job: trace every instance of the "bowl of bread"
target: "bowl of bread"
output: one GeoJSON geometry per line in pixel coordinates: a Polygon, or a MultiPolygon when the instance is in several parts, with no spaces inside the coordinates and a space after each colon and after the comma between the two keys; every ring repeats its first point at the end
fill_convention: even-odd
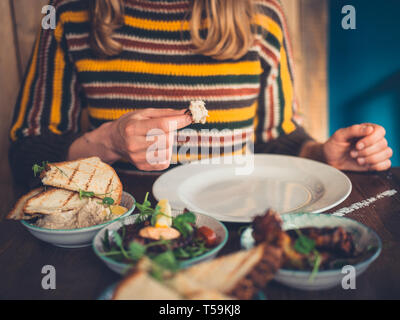
{"type": "Polygon", "coordinates": [[[123,191],[121,181],[113,168],[96,157],[91,157],[84,159],[55,163],[44,162],[40,165],[33,165],[34,175],[39,174],[43,185],[22,196],[8,215],[7,219],[19,220],[28,230],[32,235],[41,240],[60,247],[74,248],[90,246],[93,238],[100,229],[109,224],[132,213],[135,207],[135,200],[132,195],[123,191]]]}

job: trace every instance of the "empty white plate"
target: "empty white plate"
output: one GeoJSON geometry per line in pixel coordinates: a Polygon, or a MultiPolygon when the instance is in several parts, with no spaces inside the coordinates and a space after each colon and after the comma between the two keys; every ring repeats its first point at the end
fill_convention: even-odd
{"type": "Polygon", "coordinates": [[[153,186],[153,194],[157,200],[167,198],[173,208],[179,210],[186,208],[192,211],[209,215],[222,221],[233,222],[251,222],[254,215],[264,213],[266,209],[271,208],[281,213],[304,212],[310,212],[315,213],[327,210],[337,205],[347,198],[351,191],[351,183],[345,174],[330,166],[311,160],[296,157],[261,154],[248,157],[241,156],[204,160],[174,168],[159,177],[153,186]]]}

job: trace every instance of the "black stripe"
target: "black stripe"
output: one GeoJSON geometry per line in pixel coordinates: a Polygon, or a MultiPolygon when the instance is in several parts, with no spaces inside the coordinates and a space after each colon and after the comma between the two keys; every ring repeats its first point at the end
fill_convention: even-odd
{"type": "MultiPolygon", "coordinates": [[[[174,55],[168,54],[146,53],[135,51],[129,51],[125,49],[120,55],[107,58],[105,60],[121,59],[131,61],[141,61],[155,63],[168,63],[180,65],[188,65],[188,68],[191,68],[190,64],[211,64],[220,65],[222,62],[211,57],[200,55],[195,55],[188,52],[185,54],[178,54],[174,55]]],[[[91,48],[85,48],[83,49],[71,51],[71,54],[74,60],[95,59],[95,57],[91,48]]],[[[228,60],[223,61],[223,63],[253,62],[255,62],[259,60],[258,52],[254,51],[249,51],[246,55],[236,61],[228,60]]]]}
{"type": "MultiPolygon", "coordinates": [[[[108,109],[117,108],[134,109],[157,108],[161,108],[184,109],[189,107],[190,100],[169,101],[167,100],[158,101],[154,100],[141,100],[119,99],[107,99],[103,98],[99,99],[88,98],[88,105],[94,108],[104,108],[108,109]]],[[[237,100],[221,101],[209,101],[206,99],[204,99],[208,110],[216,110],[249,107],[256,101],[255,97],[250,99],[237,100]]],[[[232,99],[236,99],[233,96],[232,99]]]]}
{"type": "MultiPolygon", "coordinates": [[[[216,123],[196,124],[192,124],[186,127],[186,129],[193,129],[197,131],[206,130],[210,130],[214,129],[218,130],[231,129],[231,130],[236,129],[241,129],[246,128],[253,125],[254,121],[254,119],[252,118],[244,121],[240,121],[229,123],[216,123]]],[[[107,120],[102,120],[89,117],[90,123],[92,127],[96,128],[105,123],[110,122],[107,120]]]]}
{"type": "Polygon", "coordinates": [[[185,10],[177,12],[172,12],[172,11],[167,14],[164,12],[157,12],[144,8],[142,10],[135,8],[133,4],[129,5],[131,6],[125,6],[125,14],[131,16],[137,17],[139,18],[152,20],[169,21],[178,21],[182,20],[186,17],[187,13],[185,10]]]}
{"type": "Polygon", "coordinates": [[[78,73],[82,83],[100,82],[101,83],[115,82],[122,83],[129,83],[134,82],[146,84],[168,85],[172,84],[183,85],[201,85],[208,84],[212,85],[225,84],[231,85],[238,84],[259,84],[259,75],[227,75],[205,76],[185,76],[161,75],[141,73],[110,71],[104,71],[98,72],[87,71],[78,73]]]}
{"type": "Polygon", "coordinates": [[[54,66],[55,55],[57,46],[56,39],[52,38],[47,53],[47,61],[46,70],[47,68],[46,76],[47,76],[45,84],[43,107],[42,115],[40,119],[40,123],[41,131],[47,130],[50,123],[50,114],[52,106],[53,90],[54,66]]]}

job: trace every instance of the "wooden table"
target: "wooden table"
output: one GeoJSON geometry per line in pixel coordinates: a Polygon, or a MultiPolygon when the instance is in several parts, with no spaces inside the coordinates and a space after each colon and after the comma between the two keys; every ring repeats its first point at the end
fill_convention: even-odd
{"type": "MultiPolygon", "coordinates": [[[[20,223],[12,221],[1,221],[0,226],[0,299],[96,299],[109,286],[119,280],[120,276],[109,270],[95,255],[90,247],[79,249],[62,249],[42,242],[33,237],[20,223]],[[53,265],[56,269],[56,290],[43,290],[41,286],[42,277],[41,270],[44,265],[53,265]]],[[[383,249],[381,255],[364,274],[357,278],[356,290],[344,290],[340,287],[326,291],[312,292],[299,291],[285,287],[272,281],[264,291],[269,299],[400,299],[400,168],[394,168],[387,172],[375,174],[371,173],[347,173],[353,184],[352,193],[346,201],[330,212],[374,196],[384,191],[394,189],[399,190],[398,194],[377,201],[370,206],[351,213],[347,216],[354,219],[374,229],[379,235],[383,242],[383,249]]],[[[121,174],[121,179],[127,191],[131,193],[141,202],[146,192],[151,190],[155,176],[138,176],[121,174]]],[[[242,224],[226,224],[230,232],[230,239],[221,254],[228,253],[239,249],[239,229],[242,224]]]]}

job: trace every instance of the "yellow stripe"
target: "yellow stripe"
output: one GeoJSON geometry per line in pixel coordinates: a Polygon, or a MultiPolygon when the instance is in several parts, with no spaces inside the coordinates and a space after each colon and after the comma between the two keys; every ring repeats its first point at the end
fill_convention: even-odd
{"type": "Polygon", "coordinates": [[[267,30],[268,33],[271,33],[281,44],[283,41],[283,33],[281,27],[271,18],[267,16],[260,14],[256,14],[254,18],[255,23],[267,30]]]}
{"type": "Polygon", "coordinates": [[[271,33],[281,44],[283,41],[283,33],[281,27],[271,18],[262,14],[256,14],[254,18],[254,22],[258,25],[262,27],[267,30],[268,33],[271,33]]]}
{"type": "Polygon", "coordinates": [[[21,128],[26,113],[28,101],[35,72],[36,72],[36,66],[39,47],[40,40],[40,36],[38,36],[36,42],[32,59],[26,79],[23,89],[21,102],[20,109],[17,119],[11,130],[10,135],[13,142],[17,139],[16,134],[17,130],[21,128]]]}
{"type": "Polygon", "coordinates": [[[164,31],[172,32],[177,31],[183,31],[190,30],[189,21],[183,21],[179,20],[173,21],[164,21],[152,20],[137,18],[129,16],[125,16],[125,24],[132,27],[149,30],[164,31]]]}
{"type": "Polygon", "coordinates": [[[62,94],[63,88],[62,86],[65,66],[64,52],[62,50],[60,46],[58,46],[56,52],[54,64],[53,90],[53,93],[51,109],[49,129],[54,133],[61,134],[61,132],[58,128],[61,121],[62,94]]]}
{"type": "Polygon", "coordinates": [[[255,117],[257,104],[255,103],[248,107],[231,109],[219,110],[209,110],[209,116],[206,121],[212,123],[227,122],[232,122],[245,121],[255,117]]]}
{"type": "MultiPolygon", "coordinates": [[[[171,159],[171,163],[182,163],[194,161],[204,159],[212,158],[212,154],[207,155],[209,156],[202,157],[201,152],[200,154],[196,154],[192,155],[188,154],[183,155],[177,154],[173,154],[171,159]]],[[[219,156],[240,155],[245,154],[245,151],[247,147],[246,143],[241,149],[234,152],[229,153],[225,153],[221,152],[219,156]]],[[[190,149],[189,147],[188,151],[188,153],[190,149]]],[[[196,149],[197,151],[197,148],[193,148],[196,149]]]]}
{"type": "Polygon", "coordinates": [[[296,127],[295,126],[292,120],[293,116],[293,104],[294,98],[293,87],[293,83],[288,69],[288,65],[287,56],[285,51],[283,47],[281,49],[280,74],[281,72],[282,85],[284,97],[285,104],[284,105],[284,117],[282,127],[285,133],[288,134],[294,131],[296,127]]]}
{"type": "MultiPolygon", "coordinates": [[[[189,21],[176,20],[172,21],[153,20],[138,18],[130,16],[125,15],[124,20],[125,24],[132,27],[149,30],[164,31],[174,32],[175,31],[186,31],[190,29],[189,21]]],[[[66,11],[61,14],[59,20],[61,25],[67,22],[80,23],[84,22],[89,21],[89,16],[87,11],[66,11]]],[[[207,25],[207,21],[208,20],[204,19],[201,25],[205,27],[207,25]]]]}
{"type": "MultiPolygon", "coordinates": [[[[253,104],[252,106],[241,108],[221,110],[209,110],[209,116],[206,121],[210,123],[232,122],[245,121],[250,119],[255,116],[256,108],[256,104],[253,104]]],[[[89,115],[93,118],[104,120],[115,120],[119,118],[123,115],[129,112],[134,111],[139,109],[114,109],[100,108],[88,107],[89,115]]]]}
{"type": "Polygon", "coordinates": [[[288,67],[288,59],[283,43],[283,33],[281,27],[271,18],[261,14],[255,14],[255,23],[259,24],[275,37],[279,41],[281,45],[280,54],[280,72],[282,83],[283,90],[284,100],[283,120],[282,127],[285,133],[288,134],[294,131],[296,127],[292,120],[293,118],[293,103],[294,99],[293,84],[288,67]]]}
{"type": "Polygon", "coordinates": [[[85,59],[77,61],[76,65],[79,72],[98,72],[111,71],[128,72],[145,73],[165,75],[188,76],[207,76],[230,75],[259,75],[262,71],[261,66],[259,61],[246,61],[234,63],[204,64],[172,64],[154,63],[141,61],[116,59],[112,60],[102,60],[85,59]]]}

